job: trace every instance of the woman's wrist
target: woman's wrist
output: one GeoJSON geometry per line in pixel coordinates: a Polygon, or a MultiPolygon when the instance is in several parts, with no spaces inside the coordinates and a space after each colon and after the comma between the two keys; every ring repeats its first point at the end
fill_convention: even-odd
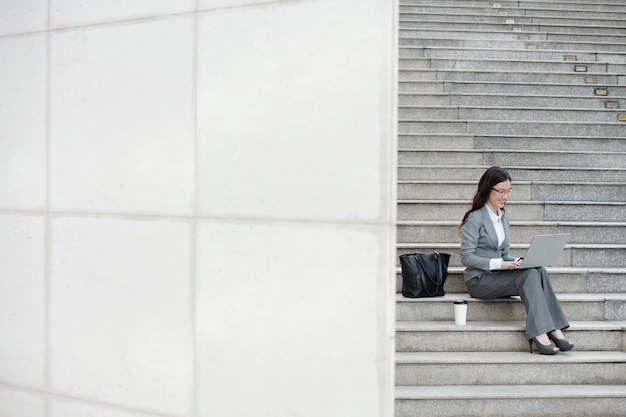
{"type": "Polygon", "coordinates": [[[489,269],[492,270],[498,269],[502,269],[503,258],[493,258],[491,259],[490,260],[489,269]]]}

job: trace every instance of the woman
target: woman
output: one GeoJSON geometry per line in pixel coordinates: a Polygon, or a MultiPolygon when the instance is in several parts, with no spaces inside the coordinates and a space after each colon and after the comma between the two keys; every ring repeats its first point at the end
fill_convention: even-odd
{"type": "Polygon", "coordinates": [[[543,268],[518,269],[522,259],[509,256],[510,227],[508,218],[505,214],[504,207],[512,190],[511,185],[511,178],[505,170],[499,167],[491,167],[482,176],[472,202],[471,209],[465,213],[460,228],[462,236],[461,251],[461,261],[466,267],[464,278],[470,295],[475,298],[487,300],[519,295],[523,301],[527,314],[525,331],[532,354],[534,341],[541,354],[552,355],[560,351],[570,351],[574,344],[565,339],[562,330],[568,328],[569,324],[554,293],[547,271],[543,268]]]}

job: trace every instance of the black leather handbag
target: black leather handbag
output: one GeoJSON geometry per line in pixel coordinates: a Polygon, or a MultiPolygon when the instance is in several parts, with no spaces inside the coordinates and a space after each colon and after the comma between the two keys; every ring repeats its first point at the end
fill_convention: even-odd
{"type": "Polygon", "coordinates": [[[447,271],[450,255],[451,254],[435,252],[434,253],[424,254],[417,253],[401,255],[400,260],[402,272],[402,295],[409,298],[434,297],[445,295],[444,286],[447,276],[447,271]]]}

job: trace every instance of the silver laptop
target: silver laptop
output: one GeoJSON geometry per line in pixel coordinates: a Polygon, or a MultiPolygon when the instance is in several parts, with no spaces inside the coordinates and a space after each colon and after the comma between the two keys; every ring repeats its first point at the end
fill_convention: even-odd
{"type": "Polygon", "coordinates": [[[571,235],[571,233],[558,234],[536,235],[531,243],[529,248],[519,268],[522,269],[552,266],[556,264],[565,246],[571,235]]]}

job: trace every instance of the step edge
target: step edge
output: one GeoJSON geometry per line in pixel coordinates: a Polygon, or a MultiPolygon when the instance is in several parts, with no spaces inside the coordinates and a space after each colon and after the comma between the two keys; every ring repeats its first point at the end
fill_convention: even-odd
{"type": "MultiPolygon", "coordinates": [[[[398,321],[395,328],[396,333],[429,332],[439,332],[443,333],[456,332],[523,332],[525,328],[525,321],[468,321],[466,325],[462,326],[458,326],[452,321],[398,321]]],[[[625,322],[601,321],[597,320],[587,321],[569,321],[570,327],[567,332],[576,331],[624,331],[625,322]]]]}
{"type": "Polygon", "coordinates": [[[588,384],[586,385],[529,385],[525,386],[515,385],[490,385],[488,390],[484,388],[488,386],[459,385],[455,386],[395,386],[395,399],[420,400],[432,399],[437,400],[472,400],[495,399],[536,399],[543,398],[547,399],[560,398],[626,398],[626,385],[600,385],[588,384]]]}
{"type": "MultiPolygon", "coordinates": [[[[448,292],[443,296],[433,297],[413,298],[405,297],[400,293],[396,293],[396,304],[401,303],[450,303],[459,300],[466,300],[472,304],[509,303],[517,303],[521,302],[520,296],[513,296],[509,298],[501,298],[489,300],[484,300],[471,297],[468,293],[456,293],[448,292]]],[[[560,302],[596,302],[619,301],[626,301],[626,293],[559,293],[555,295],[560,302]]]]}
{"type": "Polygon", "coordinates": [[[626,352],[620,351],[587,351],[574,350],[553,355],[530,354],[529,352],[492,352],[488,351],[472,352],[396,352],[395,357],[396,365],[418,364],[423,365],[435,364],[440,365],[470,365],[521,364],[525,365],[542,364],[623,364],[626,368],[626,352]]]}

